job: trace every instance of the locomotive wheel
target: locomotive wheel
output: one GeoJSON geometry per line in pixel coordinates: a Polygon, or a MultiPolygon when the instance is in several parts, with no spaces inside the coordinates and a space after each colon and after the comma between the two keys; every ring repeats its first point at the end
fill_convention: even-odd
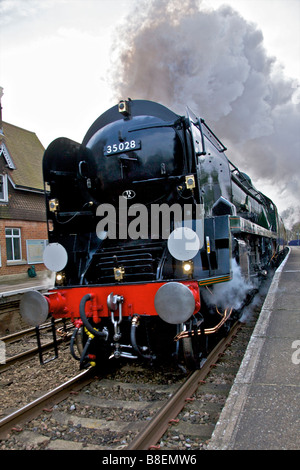
{"type": "Polygon", "coordinates": [[[193,331],[194,329],[194,334],[188,337],[185,337],[181,339],[182,344],[183,356],[186,367],[190,370],[200,369],[202,360],[206,357],[207,353],[207,338],[204,333],[204,324],[203,320],[199,315],[198,320],[195,317],[188,323],[181,325],[183,330],[186,329],[189,331],[193,331]],[[200,336],[196,333],[199,328],[202,330],[202,334],[200,336]]]}
{"type": "Polygon", "coordinates": [[[192,338],[184,338],[181,340],[182,344],[184,360],[186,367],[190,370],[195,370],[200,368],[200,365],[199,356],[195,353],[192,342],[192,338]]]}

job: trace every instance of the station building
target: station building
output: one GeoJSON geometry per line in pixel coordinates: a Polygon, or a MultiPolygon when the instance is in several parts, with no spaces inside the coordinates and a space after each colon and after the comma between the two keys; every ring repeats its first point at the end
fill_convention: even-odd
{"type": "MultiPolygon", "coordinates": [[[[44,148],[35,133],[30,131],[2,121],[2,113],[0,119],[0,280],[7,280],[11,277],[32,277],[37,273],[46,269],[42,261],[43,250],[47,243],[47,228],[44,189],[42,174],[42,163],[44,148]]],[[[0,101],[2,93],[0,88],[0,101]]]]}

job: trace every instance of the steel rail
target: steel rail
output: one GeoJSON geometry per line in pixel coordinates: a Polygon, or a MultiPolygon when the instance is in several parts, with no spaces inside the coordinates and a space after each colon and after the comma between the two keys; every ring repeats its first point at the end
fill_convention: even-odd
{"type": "MultiPolygon", "coordinates": [[[[36,347],[31,349],[10,357],[6,358],[6,362],[4,364],[0,364],[0,373],[4,372],[15,363],[19,362],[21,363],[31,359],[36,356],[39,352],[39,349],[40,348],[36,347]]],[[[55,342],[51,341],[41,345],[41,347],[43,352],[45,352],[53,348],[54,343],[55,342]]],[[[70,341],[71,335],[69,334],[63,338],[61,338],[57,339],[57,345],[64,343],[68,344],[67,343],[70,341]]]]}
{"type": "Polygon", "coordinates": [[[187,399],[193,395],[201,382],[205,379],[213,366],[215,364],[226,349],[241,326],[241,322],[236,322],[231,329],[227,337],[223,338],[213,350],[212,350],[202,368],[191,373],[187,379],[179,388],[166,404],[154,417],[144,429],[128,446],[125,450],[148,450],[157,443],[169,427],[171,423],[183,408],[187,399]]]}
{"type": "MultiPolygon", "coordinates": [[[[0,340],[8,344],[18,341],[23,338],[27,336],[34,336],[36,333],[36,329],[37,328],[34,327],[16,332],[9,335],[4,336],[0,337],[0,340]]],[[[40,330],[53,328],[51,327],[53,326],[49,323],[45,323],[39,327],[41,329],[40,330]]],[[[61,319],[57,319],[54,323],[56,324],[61,322],[62,320],[61,319]]]]}
{"type": "Polygon", "coordinates": [[[11,431],[14,426],[19,425],[36,417],[46,406],[50,407],[58,403],[68,397],[69,393],[72,391],[76,391],[88,384],[93,380],[95,373],[92,367],[82,372],[76,376],[59,386],[35,400],[9,415],[0,420],[0,439],[3,439],[11,431]]]}

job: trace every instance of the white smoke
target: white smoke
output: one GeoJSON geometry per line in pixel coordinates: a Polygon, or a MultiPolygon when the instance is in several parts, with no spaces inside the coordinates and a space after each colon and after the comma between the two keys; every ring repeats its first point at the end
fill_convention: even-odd
{"type": "Polygon", "coordinates": [[[205,301],[208,305],[212,305],[222,309],[231,308],[238,310],[242,305],[247,295],[253,288],[253,286],[251,282],[247,280],[242,276],[240,267],[237,263],[235,259],[232,259],[231,265],[232,271],[232,279],[228,282],[218,284],[214,284],[213,290],[203,290],[203,296],[205,301]]]}
{"type": "Polygon", "coordinates": [[[160,102],[180,114],[185,114],[186,105],[191,107],[195,113],[203,117],[228,148],[227,155],[242,171],[248,172],[254,181],[268,184],[277,186],[279,193],[293,204],[299,205],[300,183],[299,160],[300,156],[299,129],[300,106],[299,83],[295,80],[286,77],[274,57],[269,57],[264,47],[262,32],[252,23],[248,22],[229,6],[223,6],[216,10],[206,10],[198,0],[183,1],[179,0],[149,0],[137,2],[136,7],[120,30],[113,53],[113,83],[117,98],[147,99],[160,102]]]}
{"type": "Polygon", "coordinates": [[[242,311],[241,318],[240,316],[239,321],[242,323],[248,323],[255,319],[255,315],[259,313],[261,310],[263,303],[264,300],[268,292],[268,287],[270,286],[265,285],[261,285],[260,288],[259,292],[255,295],[250,304],[245,306],[242,311]]]}

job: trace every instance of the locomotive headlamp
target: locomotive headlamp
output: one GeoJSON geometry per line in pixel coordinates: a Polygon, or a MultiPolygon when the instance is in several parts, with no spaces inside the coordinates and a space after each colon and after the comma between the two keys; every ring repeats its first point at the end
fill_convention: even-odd
{"type": "Polygon", "coordinates": [[[49,200],[49,210],[52,212],[57,212],[59,209],[59,203],[58,199],[53,199],[49,200]]]}
{"type": "Polygon", "coordinates": [[[115,280],[120,281],[122,280],[125,273],[125,269],[122,267],[118,267],[116,268],[115,266],[114,270],[114,274],[115,280]]]}
{"type": "Polygon", "coordinates": [[[128,116],[130,113],[129,101],[121,100],[118,105],[118,108],[119,112],[125,116],[128,116]]]}
{"type": "Polygon", "coordinates": [[[191,261],[186,261],[182,263],[183,270],[184,274],[186,274],[191,275],[193,272],[193,262],[191,261]]]}
{"type": "Polygon", "coordinates": [[[186,188],[188,189],[192,189],[195,188],[195,180],[194,175],[189,175],[185,177],[186,188]]]}
{"type": "Polygon", "coordinates": [[[63,285],[65,282],[66,277],[65,276],[64,272],[58,272],[56,275],[56,284],[59,285],[63,285]]]}

